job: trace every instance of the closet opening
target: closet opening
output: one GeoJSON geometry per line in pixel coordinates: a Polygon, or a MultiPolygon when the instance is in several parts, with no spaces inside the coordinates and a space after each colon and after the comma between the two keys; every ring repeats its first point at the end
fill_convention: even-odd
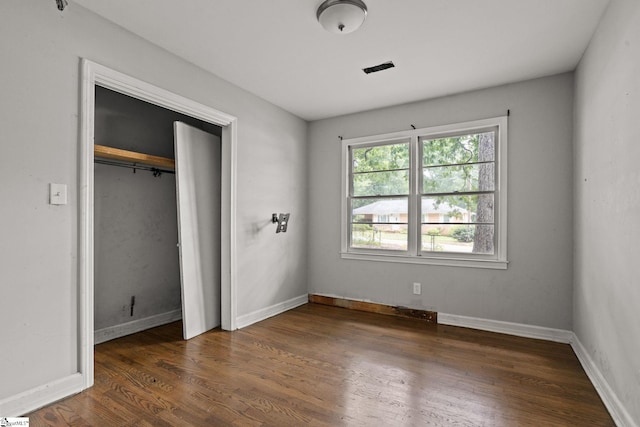
{"type": "MultiPolygon", "coordinates": [[[[221,127],[96,85],[95,89],[94,154],[94,337],[96,344],[182,319],[185,326],[185,339],[198,334],[188,329],[182,311],[189,298],[189,288],[185,295],[183,278],[191,279],[183,274],[189,267],[181,252],[190,249],[179,245],[179,225],[195,227],[195,236],[200,236],[198,228],[205,228],[212,237],[211,245],[199,245],[200,250],[209,252],[203,265],[213,285],[208,286],[205,299],[211,302],[204,312],[211,318],[208,327],[220,327],[220,175],[221,127]],[[191,186],[190,180],[198,178],[201,189],[197,204],[209,203],[208,223],[190,224],[189,208],[182,209],[183,219],[179,222],[175,165],[175,121],[186,129],[198,131],[215,152],[201,154],[200,171],[192,175],[195,164],[184,165],[183,185],[191,186]]],[[[185,141],[184,149],[190,149],[194,141],[185,141]]],[[[190,188],[182,193],[182,199],[194,190],[190,188]]]]}

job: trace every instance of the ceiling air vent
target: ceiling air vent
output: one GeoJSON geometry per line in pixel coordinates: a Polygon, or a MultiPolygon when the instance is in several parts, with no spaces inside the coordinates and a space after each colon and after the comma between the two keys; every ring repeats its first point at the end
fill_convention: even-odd
{"type": "Polygon", "coordinates": [[[395,67],[395,66],[392,61],[389,61],[384,63],[370,67],[364,68],[363,71],[367,74],[377,72],[391,68],[395,67]]]}

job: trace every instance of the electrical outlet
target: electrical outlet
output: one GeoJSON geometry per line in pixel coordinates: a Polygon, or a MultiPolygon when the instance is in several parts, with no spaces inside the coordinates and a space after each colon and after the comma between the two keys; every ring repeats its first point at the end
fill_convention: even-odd
{"type": "Polygon", "coordinates": [[[415,282],[413,284],[413,294],[418,295],[422,294],[421,293],[421,283],[415,282]]]}

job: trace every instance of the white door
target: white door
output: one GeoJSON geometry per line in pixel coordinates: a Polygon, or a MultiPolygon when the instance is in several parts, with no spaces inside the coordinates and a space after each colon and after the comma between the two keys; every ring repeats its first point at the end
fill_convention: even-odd
{"type": "Polygon", "coordinates": [[[178,241],[181,276],[183,331],[184,338],[188,339],[221,325],[221,272],[220,268],[221,222],[220,180],[221,156],[221,138],[179,122],[174,122],[174,137],[178,218],[178,241]]]}

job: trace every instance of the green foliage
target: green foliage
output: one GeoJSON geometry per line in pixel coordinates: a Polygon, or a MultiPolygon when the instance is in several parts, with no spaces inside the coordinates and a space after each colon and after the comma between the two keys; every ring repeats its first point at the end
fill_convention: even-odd
{"type": "MultiPolygon", "coordinates": [[[[447,193],[473,191],[479,191],[480,170],[484,165],[477,162],[494,161],[493,155],[486,155],[480,144],[481,138],[487,134],[478,133],[460,136],[426,140],[422,140],[423,164],[423,187],[425,193],[447,193]]],[[[492,146],[494,140],[491,138],[492,146]]]]}
{"type": "Polygon", "coordinates": [[[427,231],[426,234],[430,236],[437,236],[442,234],[442,230],[439,228],[435,228],[427,231]]]}
{"type": "Polygon", "coordinates": [[[369,147],[358,148],[352,149],[353,169],[354,173],[408,169],[410,165],[409,156],[409,147],[408,143],[395,144],[369,147]]]}
{"type": "Polygon", "coordinates": [[[423,166],[433,166],[474,163],[478,161],[478,148],[479,138],[477,133],[470,135],[464,135],[452,137],[431,139],[422,139],[423,149],[423,166]]]}
{"type": "Polygon", "coordinates": [[[354,196],[402,195],[409,194],[409,172],[410,164],[408,143],[395,144],[369,147],[357,148],[352,150],[354,196]]]}
{"type": "Polygon", "coordinates": [[[450,231],[450,236],[461,242],[473,242],[475,234],[475,230],[473,227],[465,226],[456,226],[458,227],[453,227],[451,233],[450,231]]]}
{"type": "Polygon", "coordinates": [[[373,231],[373,226],[370,224],[352,224],[352,228],[354,232],[358,232],[362,233],[369,232],[373,231]]]}

